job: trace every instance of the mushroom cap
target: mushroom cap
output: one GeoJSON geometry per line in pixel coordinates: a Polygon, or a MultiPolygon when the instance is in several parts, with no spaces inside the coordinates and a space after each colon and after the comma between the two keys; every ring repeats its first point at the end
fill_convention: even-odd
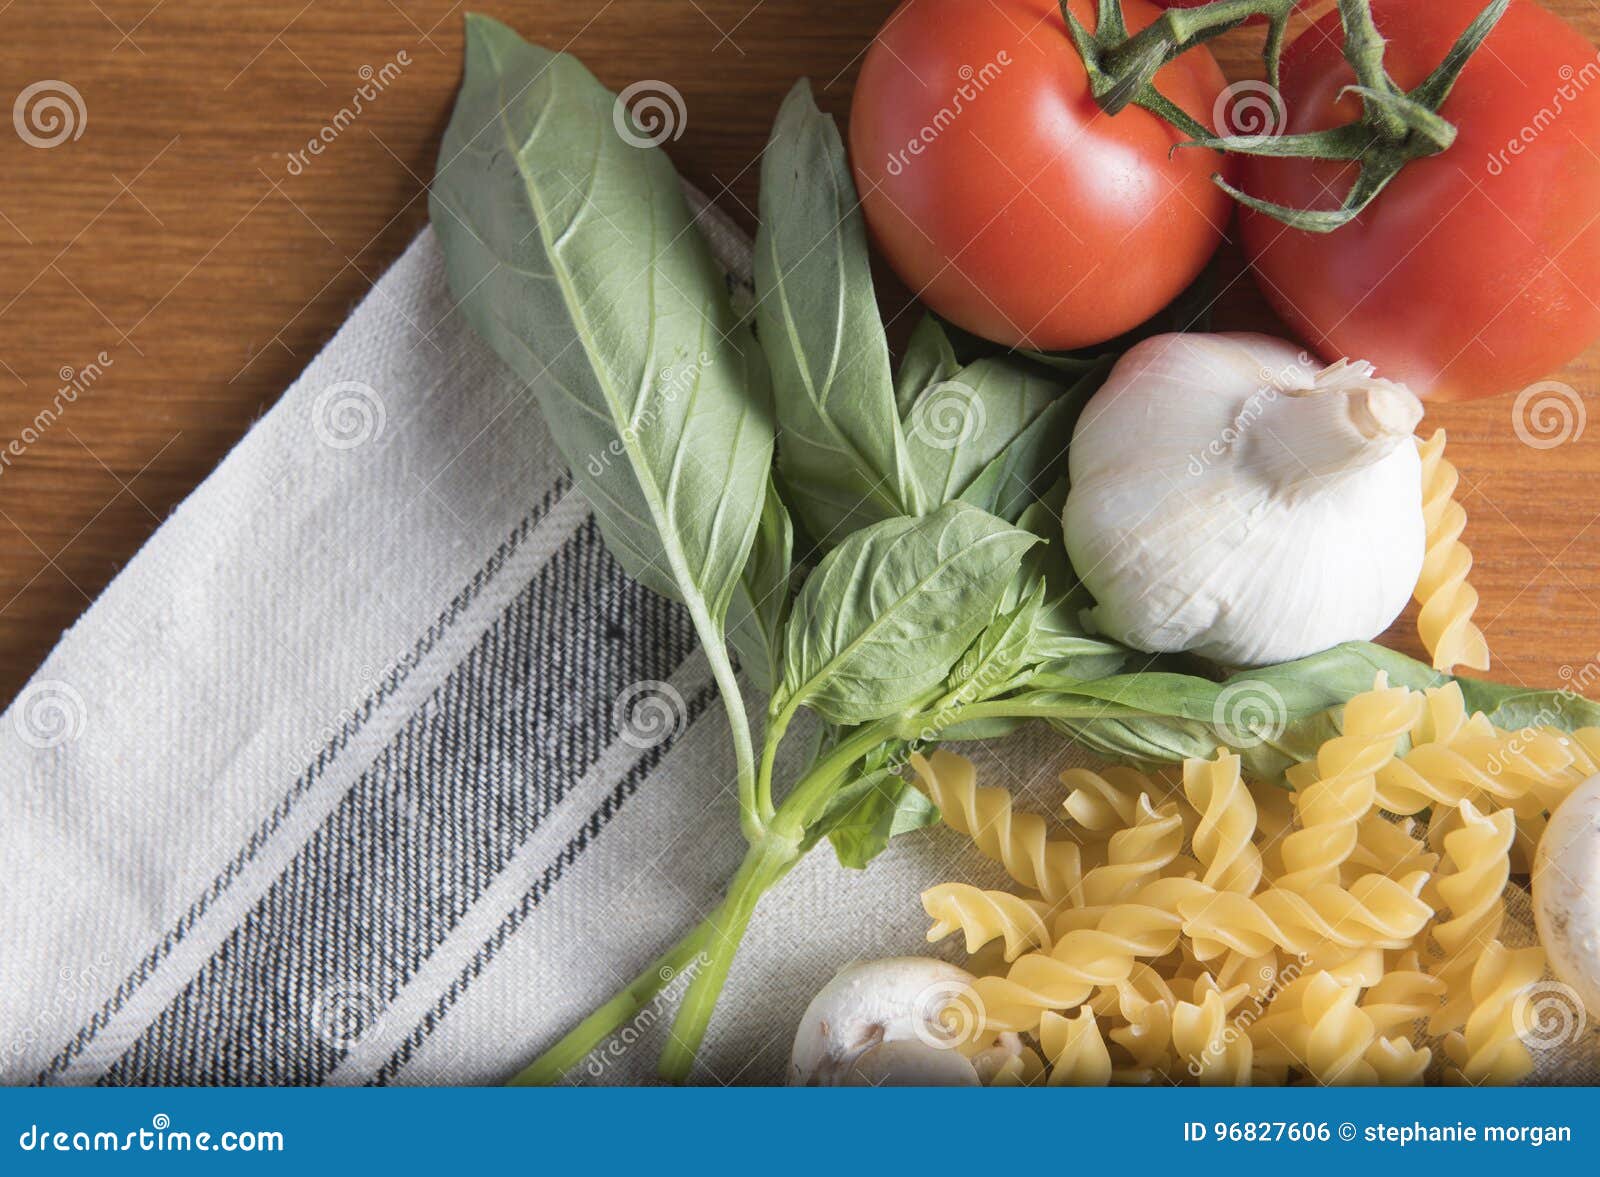
{"type": "MultiPolygon", "coordinates": [[[[907,1066],[927,1075],[959,1073],[953,1063],[933,1063],[914,1051],[900,1048],[883,1055],[880,1048],[889,1043],[914,1042],[940,1054],[955,1055],[976,1082],[975,1072],[954,1047],[962,1045],[961,1026],[952,1027],[940,1017],[954,1003],[963,1015],[975,1008],[974,977],[954,964],[926,957],[900,957],[858,962],[841,970],[811,1000],[797,1030],[791,1058],[790,1083],[796,1085],[833,1085],[849,1082],[852,1072],[883,1076],[907,1066]],[[876,1061],[864,1058],[870,1051],[880,1054],[876,1061]]],[[[944,1082],[931,1078],[906,1082],[944,1082]]]]}
{"type": "Polygon", "coordinates": [[[979,1076],[973,1064],[958,1051],[929,1045],[918,1038],[887,1041],[864,1052],[838,1080],[839,1086],[923,1086],[927,1087],[980,1086],[979,1076]]]}
{"type": "Polygon", "coordinates": [[[1600,1019],[1600,774],[1583,781],[1553,812],[1537,849],[1532,880],[1534,914],[1538,934],[1556,977],[1573,989],[1592,1015],[1600,1019]]]}

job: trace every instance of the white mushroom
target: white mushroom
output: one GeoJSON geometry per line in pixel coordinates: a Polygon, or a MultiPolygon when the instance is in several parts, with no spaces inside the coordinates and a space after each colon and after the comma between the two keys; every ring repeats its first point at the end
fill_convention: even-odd
{"type": "Polygon", "coordinates": [[[915,1086],[934,1087],[979,1085],[979,1077],[972,1064],[956,1050],[931,1046],[916,1038],[884,1042],[862,1053],[833,1084],[839,1086],[915,1086]]]}
{"type": "Polygon", "coordinates": [[[930,958],[903,957],[855,963],[840,971],[811,1001],[802,1019],[793,1046],[789,1079],[791,1085],[837,1086],[842,1085],[978,1085],[978,1073],[957,1048],[970,1042],[975,1026],[973,976],[952,964],[930,958]]]}
{"type": "Polygon", "coordinates": [[[1576,992],[1591,1014],[1600,1018],[1600,774],[1576,788],[1553,813],[1538,846],[1532,880],[1535,918],[1538,933],[1556,976],[1576,992]]]}

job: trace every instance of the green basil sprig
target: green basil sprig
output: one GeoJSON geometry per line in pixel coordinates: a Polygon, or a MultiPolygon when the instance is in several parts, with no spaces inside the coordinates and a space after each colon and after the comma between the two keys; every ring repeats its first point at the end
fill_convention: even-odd
{"type": "Polygon", "coordinates": [[[429,204],[452,291],[475,330],[534,388],[554,438],[593,505],[608,547],[635,579],[686,604],[724,696],[736,746],[747,831],[757,835],[753,742],[725,645],[724,621],[760,522],[774,438],[765,366],[750,332],[733,315],[721,274],[693,224],[673,168],[661,151],[623,138],[614,97],[574,58],[530,45],[498,21],[469,17],[464,81],[441,151],[429,204]]]}

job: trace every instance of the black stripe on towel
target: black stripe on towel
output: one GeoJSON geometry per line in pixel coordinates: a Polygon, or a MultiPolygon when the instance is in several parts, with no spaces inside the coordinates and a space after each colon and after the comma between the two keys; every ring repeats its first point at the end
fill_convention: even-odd
{"type": "MultiPolygon", "coordinates": [[[[448,987],[388,1059],[368,1081],[368,1086],[387,1085],[410,1062],[417,1050],[471,986],[590,845],[657,766],[671,745],[671,741],[650,748],[616,785],[556,857],[546,867],[448,987]]],[[[685,728],[696,720],[719,694],[714,683],[707,684],[687,702],[685,728]]]]}
{"type": "Polygon", "coordinates": [[[144,983],[276,833],[302,797],[310,790],[381,706],[395,693],[425,656],[438,644],[477,597],[492,583],[511,556],[573,485],[571,475],[564,470],[539,502],[457,594],[430,627],[353,712],[220,873],[126,977],[98,1011],[83,1025],[33,1082],[37,1085],[47,1083],[77,1057],[144,983]]]}
{"type": "Polygon", "coordinates": [[[537,825],[615,738],[614,702],[630,683],[668,678],[695,646],[686,612],[627,579],[603,547],[592,517],[545,566],[382,753],[213,956],[101,1080],[109,1084],[317,1084],[327,1076],[365,1025],[375,1018],[482,894],[537,825]]]}

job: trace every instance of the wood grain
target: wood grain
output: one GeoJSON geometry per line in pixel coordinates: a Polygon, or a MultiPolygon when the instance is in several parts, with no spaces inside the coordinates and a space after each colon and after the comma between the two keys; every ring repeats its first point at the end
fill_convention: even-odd
{"type": "MultiPolygon", "coordinates": [[[[424,189],[459,76],[462,5],[444,0],[267,0],[205,5],[123,0],[0,0],[0,77],[7,106],[31,82],[58,78],[78,89],[87,114],[79,137],[45,150],[0,133],[0,443],[34,437],[0,464],[0,703],[11,698],[67,627],[298,373],[427,220],[424,189]],[[364,76],[403,55],[409,64],[330,146],[295,174],[289,159],[348,103],[364,76]],[[104,372],[40,430],[37,417],[105,353],[104,372]]],[[[797,74],[813,77],[823,106],[844,117],[861,52],[893,5],[887,0],[479,0],[478,5],[543,44],[573,50],[610,86],[661,77],[684,94],[688,125],[671,150],[680,169],[747,227],[754,225],[758,155],[779,100],[797,74]]],[[[1461,467],[1484,626],[1497,656],[1497,677],[1551,686],[1600,651],[1600,530],[1591,479],[1600,471],[1600,425],[1557,449],[1532,450],[1513,435],[1509,398],[1433,410],[1461,467]]],[[[1268,314],[1247,279],[1231,285],[1218,324],[1261,325],[1268,314]]],[[[1218,50],[1231,77],[1258,75],[1253,30],[1223,40],[1218,50]]],[[[1600,348],[1554,376],[1589,395],[1600,372],[1600,348]]],[[[1598,42],[1600,9],[1590,0],[1549,3],[1598,42]]],[[[905,296],[887,277],[882,292],[891,314],[905,296]]],[[[1415,653],[1407,618],[1391,640],[1415,653]]]]}

